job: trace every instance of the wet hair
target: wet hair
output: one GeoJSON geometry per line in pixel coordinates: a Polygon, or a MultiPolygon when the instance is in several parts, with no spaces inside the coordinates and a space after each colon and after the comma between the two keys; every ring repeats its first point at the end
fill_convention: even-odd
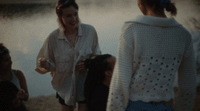
{"type": "Polygon", "coordinates": [[[76,0],[58,0],[56,7],[56,13],[58,17],[58,21],[60,26],[65,30],[66,30],[65,27],[65,26],[61,19],[60,18],[62,15],[62,9],[67,8],[71,6],[72,6],[78,10],[79,8],[76,2],[74,1],[76,0]]]}
{"type": "Polygon", "coordinates": [[[153,7],[153,10],[156,12],[162,11],[162,10],[166,9],[166,11],[171,13],[172,16],[176,16],[177,14],[177,9],[175,5],[175,3],[170,3],[172,2],[167,3],[165,9],[160,3],[161,0],[141,0],[141,3],[145,4],[151,7],[153,7]]]}
{"type": "Polygon", "coordinates": [[[5,54],[9,54],[9,50],[2,44],[4,43],[0,43],[0,65],[3,59],[3,57],[5,54]]]}
{"type": "Polygon", "coordinates": [[[12,82],[8,81],[0,81],[0,110],[3,111],[9,111],[13,108],[14,110],[14,106],[13,101],[16,97],[16,93],[17,94],[19,90],[12,82]]]}
{"type": "Polygon", "coordinates": [[[86,59],[84,63],[86,68],[88,69],[88,74],[85,82],[85,86],[84,91],[87,104],[89,102],[91,98],[90,97],[94,90],[95,90],[96,86],[97,86],[104,81],[105,77],[105,72],[109,70],[112,70],[111,63],[110,65],[107,61],[107,59],[112,57],[112,55],[108,54],[103,54],[105,55],[100,55],[98,56],[94,59],[86,59]]]}

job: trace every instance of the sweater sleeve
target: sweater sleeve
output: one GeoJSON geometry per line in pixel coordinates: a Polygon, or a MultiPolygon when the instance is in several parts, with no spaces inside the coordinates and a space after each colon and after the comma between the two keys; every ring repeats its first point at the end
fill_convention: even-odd
{"type": "Polygon", "coordinates": [[[125,111],[129,101],[129,88],[133,71],[132,72],[133,50],[134,52],[133,43],[133,39],[132,28],[130,23],[125,23],[125,25],[123,26],[121,35],[119,39],[118,56],[118,57],[113,74],[111,82],[108,100],[107,105],[107,111],[125,111]]]}
{"type": "Polygon", "coordinates": [[[187,46],[180,65],[179,70],[179,91],[177,97],[177,101],[175,105],[175,111],[192,111],[193,106],[196,93],[196,68],[194,55],[194,51],[192,42],[190,39],[188,46],[187,46]]]}

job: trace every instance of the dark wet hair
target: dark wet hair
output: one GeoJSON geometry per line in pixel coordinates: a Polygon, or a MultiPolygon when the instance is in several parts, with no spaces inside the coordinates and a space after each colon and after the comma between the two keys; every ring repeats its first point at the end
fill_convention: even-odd
{"type": "Polygon", "coordinates": [[[103,82],[103,81],[105,78],[105,72],[109,70],[112,70],[111,63],[110,65],[107,61],[107,59],[113,56],[109,54],[103,54],[105,55],[100,55],[98,56],[94,59],[89,59],[85,60],[84,65],[85,63],[85,66],[88,70],[88,74],[85,82],[85,86],[84,93],[85,91],[86,102],[90,101],[90,97],[93,92],[98,84],[103,82]]]}
{"type": "Polygon", "coordinates": [[[78,4],[74,1],[76,0],[58,0],[56,7],[56,13],[58,17],[58,21],[61,27],[65,30],[65,26],[61,19],[60,18],[62,15],[62,9],[67,8],[71,6],[72,6],[78,10],[79,9],[78,4]]]}
{"type": "Polygon", "coordinates": [[[0,43],[0,64],[1,64],[3,57],[5,54],[9,54],[9,50],[2,44],[4,43],[0,43]]]}
{"type": "Polygon", "coordinates": [[[10,109],[14,108],[13,100],[16,98],[16,94],[17,94],[19,90],[12,82],[8,81],[0,81],[0,110],[3,111],[10,111],[10,109]]]}
{"type": "Polygon", "coordinates": [[[172,2],[166,3],[166,7],[163,7],[160,2],[162,0],[141,0],[141,3],[145,4],[151,7],[153,7],[154,11],[157,12],[161,11],[165,9],[166,9],[166,11],[171,13],[172,16],[176,16],[177,14],[177,9],[175,5],[175,3],[170,3],[172,2]]]}

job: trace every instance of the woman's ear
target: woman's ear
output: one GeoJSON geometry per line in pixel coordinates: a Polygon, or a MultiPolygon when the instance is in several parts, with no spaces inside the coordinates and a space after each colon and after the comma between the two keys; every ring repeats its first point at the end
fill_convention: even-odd
{"type": "Polygon", "coordinates": [[[105,72],[105,75],[108,77],[112,77],[112,71],[109,70],[105,72]]]}

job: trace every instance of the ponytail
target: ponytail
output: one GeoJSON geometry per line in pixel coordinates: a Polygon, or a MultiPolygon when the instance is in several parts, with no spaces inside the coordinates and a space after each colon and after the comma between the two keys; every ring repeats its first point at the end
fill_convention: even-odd
{"type": "Polygon", "coordinates": [[[171,13],[172,16],[176,16],[177,12],[177,8],[176,8],[174,3],[171,3],[171,0],[141,0],[141,3],[145,4],[153,8],[155,12],[162,12],[165,8],[166,10],[166,11],[171,13]]]}
{"type": "Polygon", "coordinates": [[[177,9],[174,4],[175,3],[169,3],[167,7],[166,6],[166,11],[171,13],[172,16],[176,16],[177,14],[177,9]]]}

